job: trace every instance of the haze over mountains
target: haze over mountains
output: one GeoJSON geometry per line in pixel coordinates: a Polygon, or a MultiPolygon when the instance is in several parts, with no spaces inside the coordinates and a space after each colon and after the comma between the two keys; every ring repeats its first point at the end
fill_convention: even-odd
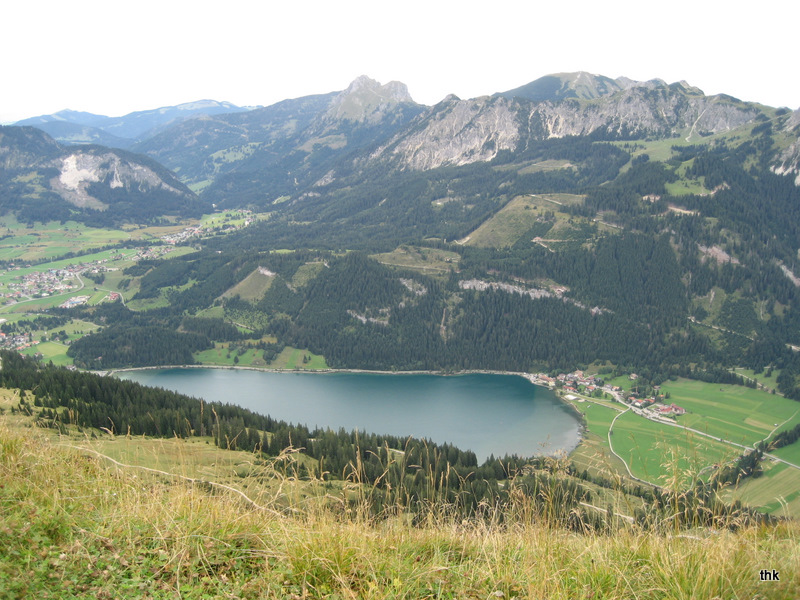
{"type": "Polygon", "coordinates": [[[238,107],[230,103],[211,100],[202,100],[178,105],[134,112],[121,117],[110,117],[72,110],[63,110],[55,114],[38,116],[18,121],[13,125],[22,126],[33,126],[43,130],[61,143],[70,144],[88,144],[93,143],[126,149],[142,137],[149,137],[161,128],[198,115],[210,115],[243,111],[249,109],[238,107]]]}

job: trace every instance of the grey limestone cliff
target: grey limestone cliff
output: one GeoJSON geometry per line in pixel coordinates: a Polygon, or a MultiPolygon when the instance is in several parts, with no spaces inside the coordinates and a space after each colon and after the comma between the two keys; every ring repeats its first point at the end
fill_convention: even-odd
{"type": "Polygon", "coordinates": [[[517,96],[500,95],[463,100],[451,96],[421,115],[411,127],[401,132],[373,153],[371,159],[388,158],[400,161],[403,168],[427,170],[449,165],[463,165],[481,161],[490,161],[502,150],[519,150],[532,141],[571,136],[586,136],[594,134],[607,139],[634,139],[650,136],[671,137],[684,136],[690,141],[706,135],[731,130],[753,121],[761,112],[758,107],[724,96],[707,97],[699,90],[683,83],[668,85],[653,81],[638,85],[624,80],[615,93],[598,98],[587,99],[569,98],[536,102],[517,96]]]}

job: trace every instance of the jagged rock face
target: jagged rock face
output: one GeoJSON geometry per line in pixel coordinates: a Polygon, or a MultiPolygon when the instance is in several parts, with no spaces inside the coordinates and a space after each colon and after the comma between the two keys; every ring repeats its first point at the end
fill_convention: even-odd
{"type": "Polygon", "coordinates": [[[447,165],[463,165],[475,162],[492,160],[500,150],[516,148],[520,136],[519,125],[513,102],[500,98],[486,97],[464,101],[449,96],[428,115],[425,127],[395,140],[375,154],[380,156],[387,148],[393,155],[400,158],[405,166],[417,170],[428,170],[447,165]]]}
{"type": "Polygon", "coordinates": [[[611,137],[641,137],[649,135],[673,136],[679,133],[685,134],[690,141],[703,135],[731,130],[752,121],[760,112],[757,108],[726,97],[704,97],[700,91],[683,84],[658,87],[657,81],[641,85],[633,85],[610,96],[587,101],[573,98],[557,101],[532,102],[523,98],[510,99],[504,96],[486,97],[463,101],[450,97],[422,116],[410,133],[403,133],[375,152],[371,158],[392,156],[400,159],[404,167],[419,170],[428,170],[447,165],[460,165],[492,160],[500,150],[517,150],[521,143],[570,136],[586,136],[599,131],[611,137]]]}
{"type": "Polygon", "coordinates": [[[128,190],[135,189],[141,193],[159,189],[180,196],[190,196],[183,191],[168,184],[149,167],[125,160],[113,152],[91,153],[76,151],[58,159],[52,163],[59,171],[59,175],[52,178],[50,182],[52,189],[68,202],[78,207],[104,210],[109,206],[92,195],[90,189],[91,184],[102,183],[112,189],[124,188],[128,190]]]}
{"type": "MultiPolygon", "coordinates": [[[[760,113],[757,109],[722,100],[718,97],[695,96],[673,92],[666,88],[651,90],[638,86],[623,91],[602,102],[581,102],[573,99],[555,103],[547,102],[532,107],[527,120],[531,123],[539,122],[541,126],[539,130],[546,137],[585,136],[600,130],[612,135],[646,135],[650,134],[671,135],[689,129],[689,137],[731,130],[750,122],[760,113]]],[[[532,134],[537,134],[536,129],[531,129],[532,134]]]]}
{"type": "Polygon", "coordinates": [[[800,186],[800,137],[798,140],[781,153],[778,159],[778,163],[772,167],[772,171],[779,175],[795,175],[794,181],[796,186],[800,186]]]}
{"type": "Polygon", "coordinates": [[[386,113],[392,111],[398,104],[407,103],[414,103],[405,84],[395,81],[382,85],[378,82],[366,76],[361,76],[350,84],[348,88],[333,99],[330,107],[326,112],[324,118],[365,122],[379,122],[385,117],[386,113]]]}
{"type": "Polygon", "coordinates": [[[772,167],[773,172],[780,175],[795,175],[795,185],[800,186],[800,109],[797,109],[790,117],[787,121],[783,130],[793,136],[797,136],[796,141],[783,151],[778,157],[776,163],[772,167]]]}

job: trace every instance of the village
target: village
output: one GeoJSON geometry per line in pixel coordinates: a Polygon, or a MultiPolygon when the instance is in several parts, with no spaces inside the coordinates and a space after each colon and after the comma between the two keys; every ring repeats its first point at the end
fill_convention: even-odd
{"type": "MultiPolygon", "coordinates": [[[[136,255],[126,256],[121,253],[115,253],[106,258],[85,262],[77,262],[63,267],[38,270],[11,277],[5,285],[5,289],[0,289],[0,301],[7,305],[79,291],[86,286],[80,275],[95,275],[117,269],[107,266],[115,261],[122,260],[137,262],[144,259],[156,259],[171,251],[173,246],[136,247],[136,255]]],[[[63,308],[67,308],[85,303],[88,297],[71,297],[59,306],[63,308]]],[[[35,268],[30,265],[19,265],[11,263],[6,271],[0,271],[0,276],[23,270],[35,268]]]]}
{"type": "Polygon", "coordinates": [[[223,218],[221,225],[215,221],[210,224],[204,225],[196,225],[185,228],[179,232],[162,236],[161,240],[168,244],[175,245],[183,243],[193,237],[201,237],[204,235],[215,235],[219,233],[227,233],[248,227],[256,220],[252,211],[245,209],[227,212],[223,218]],[[231,220],[240,219],[242,223],[236,223],[231,220]]]}
{"type": "MultiPolygon", "coordinates": [[[[136,262],[146,259],[157,259],[172,251],[173,246],[150,246],[137,248],[133,255],[116,252],[105,258],[92,261],[77,262],[57,268],[48,268],[44,266],[38,271],[34,265],[10,263],[6,271],[0,271],[0,276],[5,275],[5,284],[0,289],[0,305],[8,307],[40,299],[52,298],[55,303],[58,296],[68,296],[62,302],[52,305],[67,309],[83,305],[89,302],[92,296],[88,294],[71,295],[87,288],[83,277],[89,278],[120,268],[110,265],[116,261],[136,262]],[[14,276],[15,271],[25,271],[21,274],[14,276]]],[[[29,333],[12,333],[0,332],[0,349],[24,350],[40,343],[29,333]]],[[[118,292],[110,291],[102,300],[110,302],[122,301],[122,297],[118,292]]],[[[0,319],[0,324],[5,323],[6,319],[0,319]]]]}
{"type": "MultiPolygon", "coordinates": [[[[669,419],[674,422],[674,417],[685,414],[685,409],[673,403],[667,403],[667,395],[660,393],[660,385],[649,388],[653,393],[648,395],[640,394],[636,386],[632,387],[632,391],[626,393],[620,386],[606,384],[603,379],[592,375],[587,375],[582,371],[578,370],[568,374],[563,373],[553,377],[540,373],[530,376],[530,380],[534,383],[563,391],[567,400],[582,402],[581,396],[590,397],[602,397],[605,393],[617,402],[628,405],[635,413],[650,419],[659,420],[669,419]]],[[[628,376],[630,380],[634,382],[638,380],[638,375],[633,373],[628,376]]]]}
{"type": "MultiPolygon", "coordinates": [[[[3,332],[0,332],[0,349],[6,349],[19,351],[37,345],[40,341],[34,339],[31,333],[25,333],[7,334],[3,332]]],[[[6,319],[0,319],[0,324],[4,323],[6,319]]]]}

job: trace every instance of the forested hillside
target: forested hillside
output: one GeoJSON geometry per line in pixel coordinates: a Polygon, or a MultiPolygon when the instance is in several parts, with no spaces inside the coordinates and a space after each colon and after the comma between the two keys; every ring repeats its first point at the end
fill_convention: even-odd
{"type": "MultiPolygon", "coordinates": [[[[262,213],[245,227],[193,241],[193,251],[169,260],[144,260],[124,271],[125,289],[133,289],[132,306],[69,309],[101,329],[73,343],[68,351],[76,365],[93,368],[190,363],[207,350],[233,346],[274,357],[281,347],[303,348],[324,358],[329,366],[393,370],[562,370],[587,367],[645,372],[652,383],[676,373],[714,379],[734,367],[778,369],[780,392],[799,398],[800,270],[800,189],[793,178],[793,153],[800,131],[797,114],[723,96],[708,97],[689,85],[560,74],[500,95],[466,100],[450,97],[430,108],[414,103],[403,85],[359,78],[342,92],[289,100],[259,110],[184,121],[141,143],[139,148],[178,170],[180,177],[203,190],[198,200],[262,213]]],[[[34,196],[21,193],[46,175],[24,175],[18,169],[34,155],[56,160],[63,150],[19,127],[8,131],[5,186],[19,197],[18,215],[29,218],[34,196]]],[[[83,211],[98,218],[159,218],[138,188],[121,188],[109,176],[84,187],[100,205],[83,211]]],[[[174,209],[187,214],[200,205],[186,194],[174,209]]],[[[87,155],[106,156],[92,146],[87,155]]]]}

